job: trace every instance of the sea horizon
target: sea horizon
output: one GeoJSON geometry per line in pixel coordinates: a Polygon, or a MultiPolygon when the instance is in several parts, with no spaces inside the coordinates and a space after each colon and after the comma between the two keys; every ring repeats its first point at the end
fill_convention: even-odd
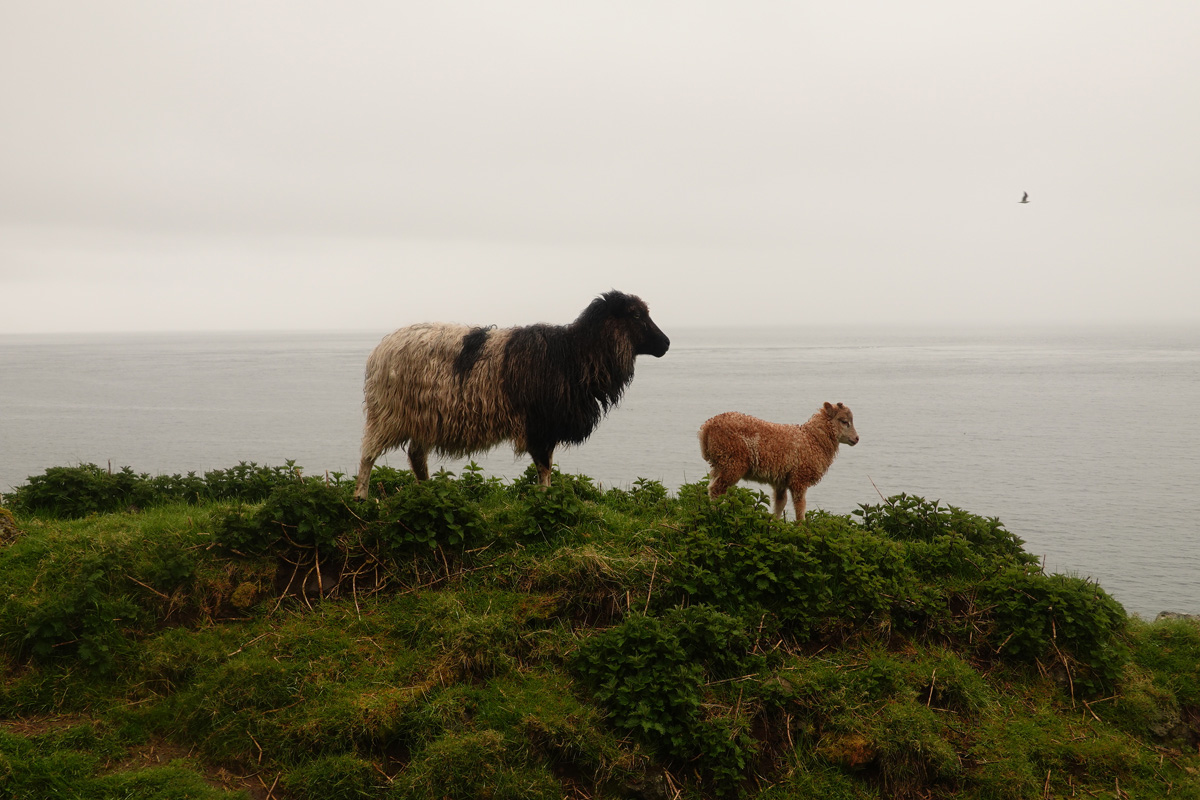
{"type": "MultiPolygon", "coordinates": [[[[705,418],[732,409],[780,422],[804,422],[824,400],[850,405],[863,441],[843,449],[823,481],[809,491],[809,506],[841,514],[899,493],[915,494],[1002,520],[1048,568],[1094,577],[1129,608],[1150,616],[1165,610],[1200,614],[1200,541],[1195,487],[1200,486],[1200,381],[1200,325],[1112,325],[1099,326],[715,326],[666,328],[673,347],[661,360],[642,356],[626,394],[584,445],[559,449],[554,460],[563,471],[588,475],[605,487],[627,487],[640,478],[659,480],[671,491],[706,474],[694,433],[705,418]]],[[[93,463],[153,474],[201,473],[246,461],[275,466],[292,459],[310,474],[356,472],[362,421],[362,379],[366,356],[387,330],[0,334],[0,493],[53,466],[93,463]]],[[[488,474],[508,479],[522,473],[530,461],[504,445],[474,458],[488,474]]],[[[394,450],[377,463],[406,469],[404,452],[394,450]]],[[[459,471],[466,459],[431,460],[430,467],[459,471]]]]}

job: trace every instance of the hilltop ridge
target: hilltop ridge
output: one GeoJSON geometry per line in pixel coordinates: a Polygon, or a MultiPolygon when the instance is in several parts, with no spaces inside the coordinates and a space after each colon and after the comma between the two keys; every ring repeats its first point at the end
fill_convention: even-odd
{"type": "Polygon", "coordinates": [[[1186,620],[1138,621],[1092,581],[1044,572],[999,520],[902,493],[844,516],[812,511],[802,526],[771,519],[762,494],[736,487],[715,503],[698,482],[671,494],[653,480],[602,492],[585,476],[556,473],[550,490],[537,490],[533,471],[509,484],[473,467],[417,484],[408,472],[377,468],[369,503],[355,503],[346,476],[308,478],[291,462],[281,468],[245,464],[200,475],[150,476],[83,465],[50,469],[4,497],[6,532],[0,538],[0,783],[15,797],[477,798],[642,797],[867,798],[1200,797],[1200,626],[1186,620]]]}

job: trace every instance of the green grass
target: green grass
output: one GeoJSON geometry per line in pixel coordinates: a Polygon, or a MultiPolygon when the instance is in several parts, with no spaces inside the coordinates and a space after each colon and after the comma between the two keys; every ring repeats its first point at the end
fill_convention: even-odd
{"type": "Polygon", "coordinates": [[[475,468],[416,487],[407,472],[379,471],[378,502],[355,504],[347,480],[305,481],[291,464],[279,470],[242,465],[201,478],[112,476],[89,467],[59,468],[2,500],[11,510],[0,546],[0,796],[19,798],[530,798],[591,797],[927,798],[1132,797],[1200,798],[1200,625],[1132,620],[1100,587],[1068,576],[1044,575],[1000,521],[902,495],[845,517],[814,512],[802,527],[771,520],[762,495],[741,489],[712,504],[698,482],[671,496],[652,480],[605,493],[581,476],[557,475],[551,492],[485,478],[475,468]]]}

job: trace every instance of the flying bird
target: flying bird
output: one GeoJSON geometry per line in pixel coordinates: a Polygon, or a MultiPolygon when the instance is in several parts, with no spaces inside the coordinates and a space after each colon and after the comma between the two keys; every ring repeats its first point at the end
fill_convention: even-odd
{"type": "Polygon", "coordinates": [[[1024,204],[1029,203],[1029,197],[1028,192],[1024,192],[1023,198],[1018,202],[1024,204]]]}

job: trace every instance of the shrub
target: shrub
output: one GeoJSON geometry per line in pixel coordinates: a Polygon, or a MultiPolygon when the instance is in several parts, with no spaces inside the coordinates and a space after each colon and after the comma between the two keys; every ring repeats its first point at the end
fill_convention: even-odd
{"type": "Polygon", "coordinates": [[[247,508],[240,503],[232,508],[220,511],[213,518],[213,542],[225,551],[246,556],[258,556],[270,550],[279,540],[278,534],[263,529],[256,511],[247,508]]]}
{"type": "Polygon", "coordinates": [[[377,466],[372,469],[369,484],[371,495],[377,498],[385,498],[409,486],[415,485],[417,482],[414,474],[408,470],[400,470],[385,466],[377,466]]]}
{"type": "Polygon", "coordinates": [[[584,498],[594,499],[599,495],[588,479],[584,482],[567,480],[559,480],[560,474],[555,472],[555,478],[549,487],[543,488],[528,484],[513,484],[518,488],[519,501],[513,506],[513,526],[518,536],[529,537],[550,537],[557,536],[587,520],[595,518],[595,511],[584,503],[584,498]]]}
{"type": "Polygon", "coordinates": [[[62,567],[62,573],[47,581],[56,586],[56,591],[24,596],[10,596],[0,607],[0,632],[4,633],[5,649],[18,658],[29,656],[43,661],[55,656],[73,656],[86,666],[104,672],[110,669],[118,653],[126,644],[124,629],[138,621],[141,611],[133,601],[116,591],[109,576],[110,566],[103,557],[94,557],[81,564],[62,567]]]}
{"type": "Polygon", "coordinates": [[[1128,658],[1128,651],[1118,638],[1126,626],[1125,610],[1097,584],[1075,577],[1045,574],[1028,567],[1012,567],[982,585],[981,592],[985,601],[994,606],[991,614],[994,622],[993,643],[1002,655],[1028,662],[1035,659],[1062,664],[1073,687],[1092,694],[1115,685],[1128,658]],[[1071,671],[1077,663],[1086,667],[1082,672],[1071,671]]]}
{"type": "Polygon", "coordinates": [[[628,491],[614,487],[603,494],[603,503],[611,508],[631,514],[653,513],[657,514],[666,513],[671,507],[673,502],[663,484],[660,481],[638,478],[628,491]]]}
{"type": "Polygon", "coordinates": [[[257,515],[260,530],[283,539],[285,543],[305,548],[316,548],[323,551],[335,549],[337,538],[349,529],[356,516],[348,504],[348,494],[344,488],[328,485],[319,480],[307,479],[280,484],[273,489],[257,515]]]}
{"type": "Polygon", "coordinates": [[[458,482],[464,496],[472,501],[479,502],[495,497],[503,495],[505,490],[503,483],[497,476],[484,477],[482,468],[476,462],[472,461],[463,467],[462,474],[458,482]]]}
{"type": "Polygon", "coordinates": [[[633,614],[621,624],[584,642],[575,658],[574,667],[618,728],[634,733],[674,761],[697,763],[700,774],[710,779],[720,794],[736,794],[754,745],[737,721],[724,716],[706,714],[702,706],[707,678],[738,676],[753,660],[748,653],[750,640],[743,622],[705,605],[670,611],[661,618],[633,614]]]}
{"type": "Polygon", "coordinates": [[[803,638],[810,635],[820,620],[838,615],[859,622],[883,613],[909,595],[911,579],[903,563],[901,546],[855,528],[847,518],[816,514],[804,527],[774,520],[744,496],[700,508],[693,518],[693,529],[681,535],[681,554],[674,564],[673,583],[695,601],[711,603],[731,613],[759,607],[775,614],[788,631],[803,638]]]}
{"type": "Polygon", "coordinates": [[[17,488],[8,498],[12,508],[20,513],[37,514],[66,519],[80,518],[93,513],[106,513],[146,504],[153,497],[145,482],[146,476],[136,476],[128,466],[115,473],[88,462],[75,467],[50,467],[41,475],[31,477],[26,485],[17,488]]]}
{"type": "MultiPolygon", "coordinates": [[[[590,476],[565,473],[561,472],[556,465],[552,468],[551,479],[551,487],[559,487],[571,495],[581,500],[591,502],[599,502],[604,494],[595,485],[590,476]]],[[[518,498],[527,496],[529,491],[539,486],[537,468],[535,464],[530,464],[519,478],[514,480],[509,489],[511,495],[518,498]]]]}
{"type": "Polygon", "coordinates": [[[26,485],[19,487],[9,496],[14,509],[22,513],[68,519],[79,518],[94,513],[106,513],[128,509],[139,509],[171,502],[199,503],[208,500],[237,500],[245,502],[262,502],[277,486],[296,482],[300,471],[291,460],[283,467],[260,467],[253,463],[241,462],[231,469],[210,471],[202,479],[193,473],[155,476],[134,473],[128,465],[115,472],[89,463],[73,467],[51,467],[42,475],[31,477],[26,485]]]}
{"type": "Polygon", "coordinates": [[[1023,551],[1023,540],[1006,530],[997,518],[985,518],[952,506],[943,506],[937,501],[928,501],[920,497],[901,494],[888,498],[882,505],[862,505],[852,514],[861,518],[861,525],[868,530],[898,541],[934,545],[931,549],[915,548],[913,552],[921,554],[913,564],[925,575],[938,578],[947,574],[976,576],[991,571],[983,569],[981,562],[986,560],[1017,564],[1034,564],[1037,559],[1023,551]]]}
{"type": "Polygon", "coordinates": [[[444,473],[439,473],[430,480],[408,485],[382,500],[377,508],[378,519],[373,523],[374,539],[383,550],[394,554],[411,553],[414,549],[428,552],[439,547],[472,547],[486,536],[487,529],[477,504],[468,498],[462,486],[444,473]]]}
{"type": "Polygon", "coordinates": [[[264,501],[276,487],[296,482],[299,478],[301,471],[292,460],[287,460],[284,466],[271,467],[258,465],[254,462],[239,462],[236,466],[223,470],[214,470],[205,473],[204,478],[207,497],[216,500],[234,500],[249,503],[255,503],[264,501]]]}

